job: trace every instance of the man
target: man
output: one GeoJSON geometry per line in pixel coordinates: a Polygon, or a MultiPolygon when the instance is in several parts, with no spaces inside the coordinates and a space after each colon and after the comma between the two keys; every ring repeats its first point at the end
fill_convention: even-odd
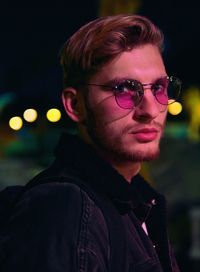
{"type": "Polygon", "coordinates": [[[163,34],[154,24],[145,17],[132,15],[118,15],[100,18],[80,28],[65,44],[61,52],[61,62],[64,73],[64,89],[62,99],[67,114],[77,125],[77,135],[63,135],[55,152],[56,160],[51,166],[28,183],[23,192],[17,200],[4,238],[4,248],[2,260],[2,271],[90,271],[135,271],[179,271],[169,243],[166,227],[166,209],[164,197],[156,192],[139,174],[141,162],[157,158],[159,151],[159,143],[162,136],[167,113],[167,105],[177,99],[180,89],[180,80],[167,74],[162,58],[163,34]]]}

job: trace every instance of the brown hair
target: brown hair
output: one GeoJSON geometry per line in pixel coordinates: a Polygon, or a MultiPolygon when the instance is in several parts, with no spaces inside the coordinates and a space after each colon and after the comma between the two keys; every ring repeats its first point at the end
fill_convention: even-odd
{"type": "Polygon", "coordinates": [[[161,53],[163,45],[163,34],[159,28],[153,24],[150,20],[143,16],[135,15],[117,15],[113,16],[108,16],[99,18],[90,22],[82,27],[70,37],[64,45],[61,51],[61,64],[63,68],[64,78],[64,86],[76,86],[80,83],[87,82],[88,79],[94,74],[104,65],[113,59],[122,52],[127,51],[144,44],[152,44],[158,47],[161,53]]]}

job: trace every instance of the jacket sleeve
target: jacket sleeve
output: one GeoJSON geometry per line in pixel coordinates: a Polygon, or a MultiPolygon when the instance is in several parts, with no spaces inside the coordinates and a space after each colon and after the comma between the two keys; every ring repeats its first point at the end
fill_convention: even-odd
{"type": "Polygon", "coordinates": [[[50,183],[37,186],[24,194],[23,198],[19,201],[11,218],[3,244],[4,244],[2,267],[0,267],[0,271],[5,272],[21,272],[25,271],[34,272],[52,272],[99,271],[105,271],[104,257],[101,257],[102,253],[98,241],[94,239],[90,244],[87,240],[94,231],[89,232],[89,228],[94,224],[91,221],[91,207],[83,196],[82,192],[78,186],[66,183],[50,183]]]}

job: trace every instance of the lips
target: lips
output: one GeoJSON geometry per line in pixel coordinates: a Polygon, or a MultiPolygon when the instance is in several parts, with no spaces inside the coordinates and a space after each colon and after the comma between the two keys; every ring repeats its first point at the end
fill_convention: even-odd
{"type": "Polygon", "coordinates": [[[131,134],[134,134],[135,138],[140,142],[149,142],[153,141],[157,138],[159,130],[155,128],[142,128],[144,129],[139,129],[135,131],[131,132],[131,134]]]}

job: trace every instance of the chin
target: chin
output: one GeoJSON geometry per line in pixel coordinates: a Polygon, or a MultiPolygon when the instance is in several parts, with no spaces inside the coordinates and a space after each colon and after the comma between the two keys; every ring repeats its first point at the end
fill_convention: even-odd
{"type": "Polygon", "coordinates": [[[133,154],[134,161],[142,162],[146,161],[150,161],[154,160],[158,158],[160,153],[158,150],[157,152],[146,154],[141,153],[139,152],[135,154],[133,154]]]}
{"type": "Polygon", "coordinates": [[[124,152],[124,154],[128,160],[130,160],[136,162],[141,162],[154,160],[158,158],[160,154],[160,150],[159,147],[158,148],[150,149],[147,148],[143,150],[139,149],[138,150],[134,149],[132,151],[128,150],[126,151],[128,152],[124,152]]]}
{"type": "MultiPolygon", "coordinates": [[[[121,154],[121,158],[123,161],[123,159],[127,161],[137,162],[141,162],[150,161],[157,159],[159,156],[160,152],[158,150],[158,152],[146,154],[146,153],[139,152],[135,152],[130,154],[131,153],[121,154]]],[[[119,155],[120,157],[120,154],[119,155]]]]}
{"type": "Polygon", "coordinates": [[[131,148],[128,152],[130,153],[131,151],[131,156],[134,161],[139,161],[139,162],[155,160],[156,159],[159,157],[160,153],[159,141],[155,142],[153,142],[136,145],[138,144],[136,144],[132,146],[132,151],[131,148]]]}

